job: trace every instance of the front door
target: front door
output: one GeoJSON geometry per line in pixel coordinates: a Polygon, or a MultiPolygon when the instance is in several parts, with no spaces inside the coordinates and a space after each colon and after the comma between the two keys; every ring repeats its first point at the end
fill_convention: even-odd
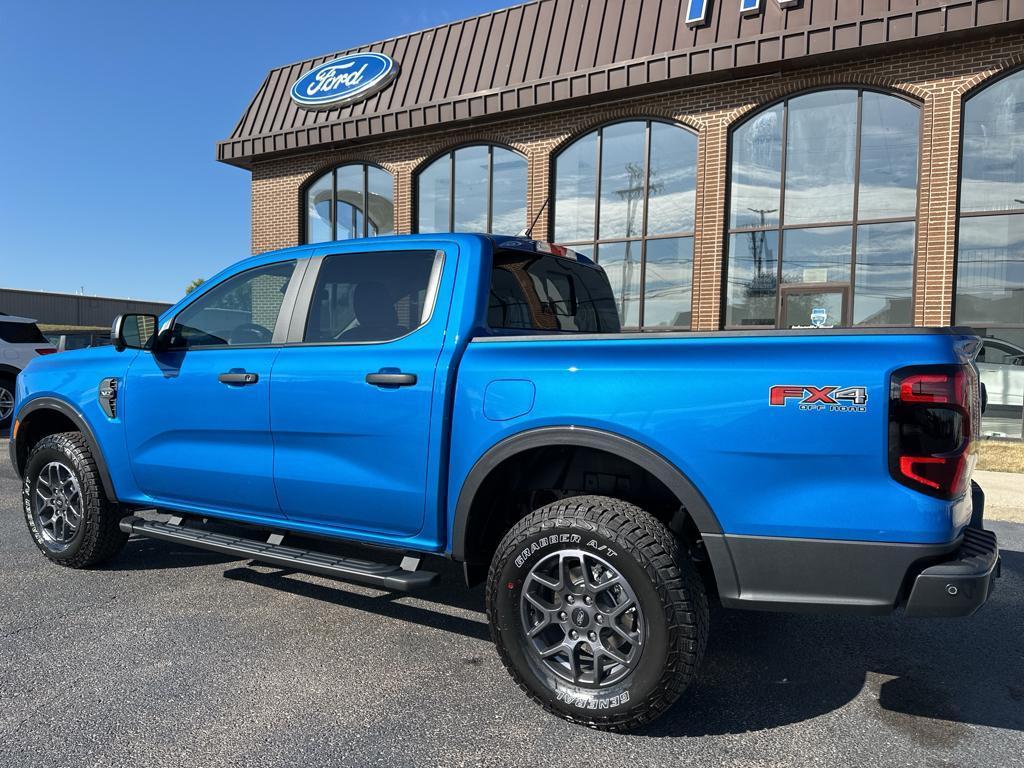
{"type": "Polygon", "coordinates": [[[292,323],[292,340],[275,361],[271,394],[271,415],[275,445],[275,484],[282,508],[290,520],[328,531],[352,531],[389,536],[414,536],[424,522],[435,372],[443,343],[446,317],[433,311],[442,272],[443,252],[432,249],[359,252],[355,244],[340,252],[327,253],[318,267],[312,262],[300,294],[310,298],[297,308],[297,316],[309,308],[299,337],[295,337],[297,320],[292,323]]]}
{"type": "Polygon", "coordinates": [[[273,486],[273,444],[270,427],[270,374],[288,328],[282,307],[297,290],[298,281],[294,279],[295,260],[257,267],[234,276],[208,290],[179,313],[171,325],[169,346],[165,351],[140,353],[127,371],[123,412],[128,449],[136,484],[156,505],[173,509],[208,510],[245,517],[281,517],[273,486]]]}

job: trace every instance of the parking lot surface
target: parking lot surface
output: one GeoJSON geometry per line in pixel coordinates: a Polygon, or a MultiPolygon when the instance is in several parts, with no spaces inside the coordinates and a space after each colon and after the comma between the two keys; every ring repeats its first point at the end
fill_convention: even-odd
{"type": "Polygon", "coordinates": [[[465,591],[458,568],[437,559],[442,583],[416,596],[398,596],[153,541],[132,539],[119,558],[101,570],[75,572],[48,563],[34,547],[21,515],[18,483],[7,461],[6,441],[0,439],[0,765],[7,766],[395,766],[730,766],[1020,766],[1024,740],[1024,524],[992,521],[1003,547],[1003,573],[991,602],[974,618],[951,620],[829,617],[714,611],[708,654],[699,681],[666,716],[641,733],[625,736],[592,731],[557,720],[529,702],[504,671],[489,641],[481,589],[465,591]]]}

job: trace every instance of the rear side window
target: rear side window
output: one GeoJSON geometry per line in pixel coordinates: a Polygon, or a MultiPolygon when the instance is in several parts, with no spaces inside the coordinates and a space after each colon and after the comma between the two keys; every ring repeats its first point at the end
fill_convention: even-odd
{"type": "Polygon", "coordinates": [[[561,257],[516,251],[497,251],[494,257],[488,307],[488,324],[492,329],[590,333],[617,333],[621,327],[613,293],[606,275],[597,268],[561,257]]]}
{"type": "Polygon", "coordinates": [[[0,339],[7,343],[18,344],[45,344],[49,343],[34,323],[24,323],[6,322],[0,321],[0,339]]]}
{"type": "Polygon", "coordinates": [[[442,252],[431,250],[334,254],[325,258],[319,271],[303,341],[314,343],[345,343],[390,341],[405,335],[425,324],[429,318],[436,293],[443,256],[442,252]]]}

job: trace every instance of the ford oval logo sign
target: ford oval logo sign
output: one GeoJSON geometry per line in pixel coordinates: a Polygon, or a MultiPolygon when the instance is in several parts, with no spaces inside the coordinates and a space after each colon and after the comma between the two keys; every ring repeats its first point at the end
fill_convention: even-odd
{"type": "Polygon", "coordinates": [[[371,52],[347,55],[321,64],[305,74],[293,84],[290,97],[298,104],[305,107],[328,107],[364,99],[383,88],[393,80],[398,71],[397,64],[387,55],[371,52]]]}

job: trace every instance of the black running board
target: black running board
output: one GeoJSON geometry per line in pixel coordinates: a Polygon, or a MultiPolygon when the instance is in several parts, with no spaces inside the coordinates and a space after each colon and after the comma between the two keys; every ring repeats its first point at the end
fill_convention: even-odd
{"type": "MultiPolygon", "coordinates": [[[[120,521],[120,529],[124,532],[246,558],[269,564],[368,585],[392,591],[410,592],[437,582],[438,574],[413,568],[336,556],[321,552],[290,547],[274,542],[275,536],[268,542],[242,538],[171,523],[156,522],[129,515],[120,521]]],[[[406,558],[403,563],[419,563],[416,558],[406,558]]]]}

